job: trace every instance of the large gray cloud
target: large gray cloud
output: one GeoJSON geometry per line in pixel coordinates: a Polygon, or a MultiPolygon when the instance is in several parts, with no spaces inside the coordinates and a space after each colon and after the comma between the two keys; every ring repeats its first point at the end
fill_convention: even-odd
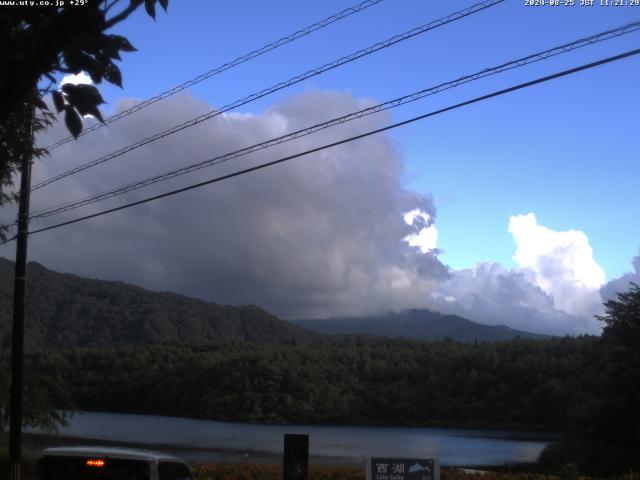
{"type": "MultiPolygon", "coordinates": [[[[447,276],[447,270],[433,254],[425,254],[401,240],[423,226],[405,224],[402,213],[418,208],[434,219],[436,214],[431,198],[402,188],[402,160],[388,137],[378,135],[215,185],[32,237],[29,257],[55,269],[93,277],[127,280],[154,289],[175,291],[222,303],[256,303],[284,317],[366,313],[422,305],[431,282],[447,276]]],[[[348,94],[314,91],[286,100],[260,115],[229,114],[215,119],[33,193],[33,209],[75,198],[158,172],[214,156],[333,117],[363,108],[368,102],[356,100],[348,94]]],[[[210,106],[188,95],[183,95],[144,110],[80,140],[53,151],[53,156],[35,165],[35,182],[208,110],[210,106]]],[[[128,200],[216,176],[235,169],[296,152],[376,128],[388,122],[387,115],[381,114],[256,154],[247,159],[208,169],[126,196],[128,200]]],[[[64,135],[64,128],[59,124],[39,140],[43,145],[64,135]]],[[[104,208],[102,204],[82,210],[89,213],[104,208]]],[[[105,204],[111,206],[124,202],[122,198],[105,204]]]]}
{"type": "MultiPolygon", "coordinates": [[[[477,321],[546,333],[581,333],[599,329],[590,315],[577,316],[560,310],[551,293],[539,285],[541,271],[529,268],[506,269],[496,263],[482,262],[469,269],[453,271],[438,261],[438,251],[408,244],[421,232],[428,232],[427,244],[435,242],[436,209],[430,197],[404,188],[402,156],[388,136],[378,135],[313,154],[290,162],[179,195],[30,237],[30,258],[54,269],[91,277],[128,281],[152,289],[174,291],[216,302],[232,304],[255,303],[283,317],[319,317],[368,314],[417,307],[455,313],[477,321]],[[409,226],[403,217],[406,212],[421,212],[409,226]]],[[[221,154],[371,105],[370,101],[356,99],[346,93],[311,91],[282,101],[261,114],[229,113],[137,150],[121,158],[53,184],[32,194],[32,211],[94,193],[221,154]]],[[[210,105],[185,93],[153,106],[53,151],[52,157],[35,163],[34,183],[210,110],[210,105]]],[[[46,221],[34,222],[33,228],[118,205],[361,133],[389,123],[389,117],[383,113],[164,183],[46,221]]],[[[45,146],[67,134],[61,121],[37,140],[45,146]]],[[[0,211],[0,222],[12,221],[16,212],[6,209],[0,211]]],[[[0,255],[12,258],[15,246],[0,247],[0,255]]],[[[125,109],[136,101],[127,98],[117,108],[125,109]]]]}

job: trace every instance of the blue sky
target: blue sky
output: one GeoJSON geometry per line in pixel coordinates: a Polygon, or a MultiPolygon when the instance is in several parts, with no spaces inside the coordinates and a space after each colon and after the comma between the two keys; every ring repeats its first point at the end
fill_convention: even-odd
{"type": "MultiPolygon", "coordinates": [[[[437,224],[442,261],[456,268],[468,267],[480,260],[492,260],[513,267],[514,242],[507,228],[509,216],[534,212],[540,223],[554,230],[583,230],[588,237],[596,259],[611,280],[627,270],[640,245],[640,221],[635,200],[640,186],[639,139],[635,106],[640,99],[638,59],[633,58],[433,118],[395,131],[391,136],[405,156],[407,186],[417,191],[433,195],[438,212],[437,224]]],[[[310,89],[346,91],[355,96],[384,100],[629,22],[640,19],[640,7],[525,7],[523,1],[510,0],[500,5],[243,107],[242,112],[260,113],[282,98],[310,89]]],[[[141,11],[118,29],[140,50],[122,61],[126,96],[145,98],[352,4],[345,1],[307,2],[280,1],[193,2],[172,2],[168,14],[160,13],[155,23],[141,11]]],[[[220,106],[365,46],[472,4],[460,1],[450,2],[388,1],[194,87],[193,94],[220,106]]],[[[398,120],[521,81],[639,46],[637,33],[494,78],[486,79],[392,112],[398,120]]],[[[103,93],[112,104],[123,94],[117,88],[105,87],[103,93]]]]}
{"type": "MultiPolygon", "coordinates": [[[[30,237],[29,257],[55,270],[96,278],[125,281],[156,290],[168,290],[224,304],[256,304],[283,318],[319,318],[373,314],[419,307],[459,315],[479,322],[553,334],[599,333],[602,303],[640,279],[640,220],[636,200],[640,185],[637,121],[639,58],[634,57],[449,112],[379,135],[318,152],[288,163],[186,193],[30,237]]],[[[84,197],[228,152],[372,105],[632,22],[640,20],[640,7],[525,6],[524,0],[510,0],[333,70],[219,116],[33,192],[32,211],[84,197]]],[[[38,182],[371,45],[473,5],[471,1],[385,0],[376,6],[226,72],[57,149],[34,168],[34,182],[38,182]]],[[[102,84],[106,115],[170,88],[352,5],[349,1],[302,2],[284,1],[172,1],[168,13],[159,12],[155,23],[141,10],[114,31],[127,36],[140,51],[123,57],[124,90],[102,84]]],[[[468,84],[390,111],[345,124],[217,166],[197,171],[81,209],[83,214],[118,205],[355,135],[562,70],[639,47],[639,32],[468,84]]],[[[69,133],[59,121],[35,140],[46,146],[69,133]]],[[[32,229],[77,217],[77,210],[59,217],[33,220],[32,229]]],[[[16,213],[3,208],[0,221],[11,222],[16,213]]],[[[12,257],[13,245],[0,247],[0,255],[12,257]]]]}

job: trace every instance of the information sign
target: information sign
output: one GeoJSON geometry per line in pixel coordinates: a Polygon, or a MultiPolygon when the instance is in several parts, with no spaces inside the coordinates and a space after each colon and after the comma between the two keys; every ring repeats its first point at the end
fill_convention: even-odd
{"type": "Polygon", "coordinates": [[[399,458],[371,458],[370,465],[370,475],[368,480],[439,480],[439,466],[437,461],[433,459],[399,458]]]}

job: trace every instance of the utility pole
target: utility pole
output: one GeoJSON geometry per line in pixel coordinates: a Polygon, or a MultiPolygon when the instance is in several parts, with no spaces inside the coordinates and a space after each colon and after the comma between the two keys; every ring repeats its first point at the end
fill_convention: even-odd
{"type": "Polygon", "coordinates": [[[24,345],[24,329],[27,249],[32,156],[33,146],[34,108],[30,107],[27,114],[26,142],[29,142],[21,160],[21,176],[18,215],[18,223],[14,286],[13,317],[11,360],[10,419],[9,458],[11,480],[21,480],[22,450],[23,389],[24,345]]]}

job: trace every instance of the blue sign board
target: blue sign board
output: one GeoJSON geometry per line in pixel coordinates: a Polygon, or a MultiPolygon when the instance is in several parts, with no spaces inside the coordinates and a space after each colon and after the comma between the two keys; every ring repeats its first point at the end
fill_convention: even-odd
{"type": "Polygon", "coordinates": [[[439,464],[433,459],[385,458],[371,458],[370,476],[369,480],[439,480],[439,464]]]}

